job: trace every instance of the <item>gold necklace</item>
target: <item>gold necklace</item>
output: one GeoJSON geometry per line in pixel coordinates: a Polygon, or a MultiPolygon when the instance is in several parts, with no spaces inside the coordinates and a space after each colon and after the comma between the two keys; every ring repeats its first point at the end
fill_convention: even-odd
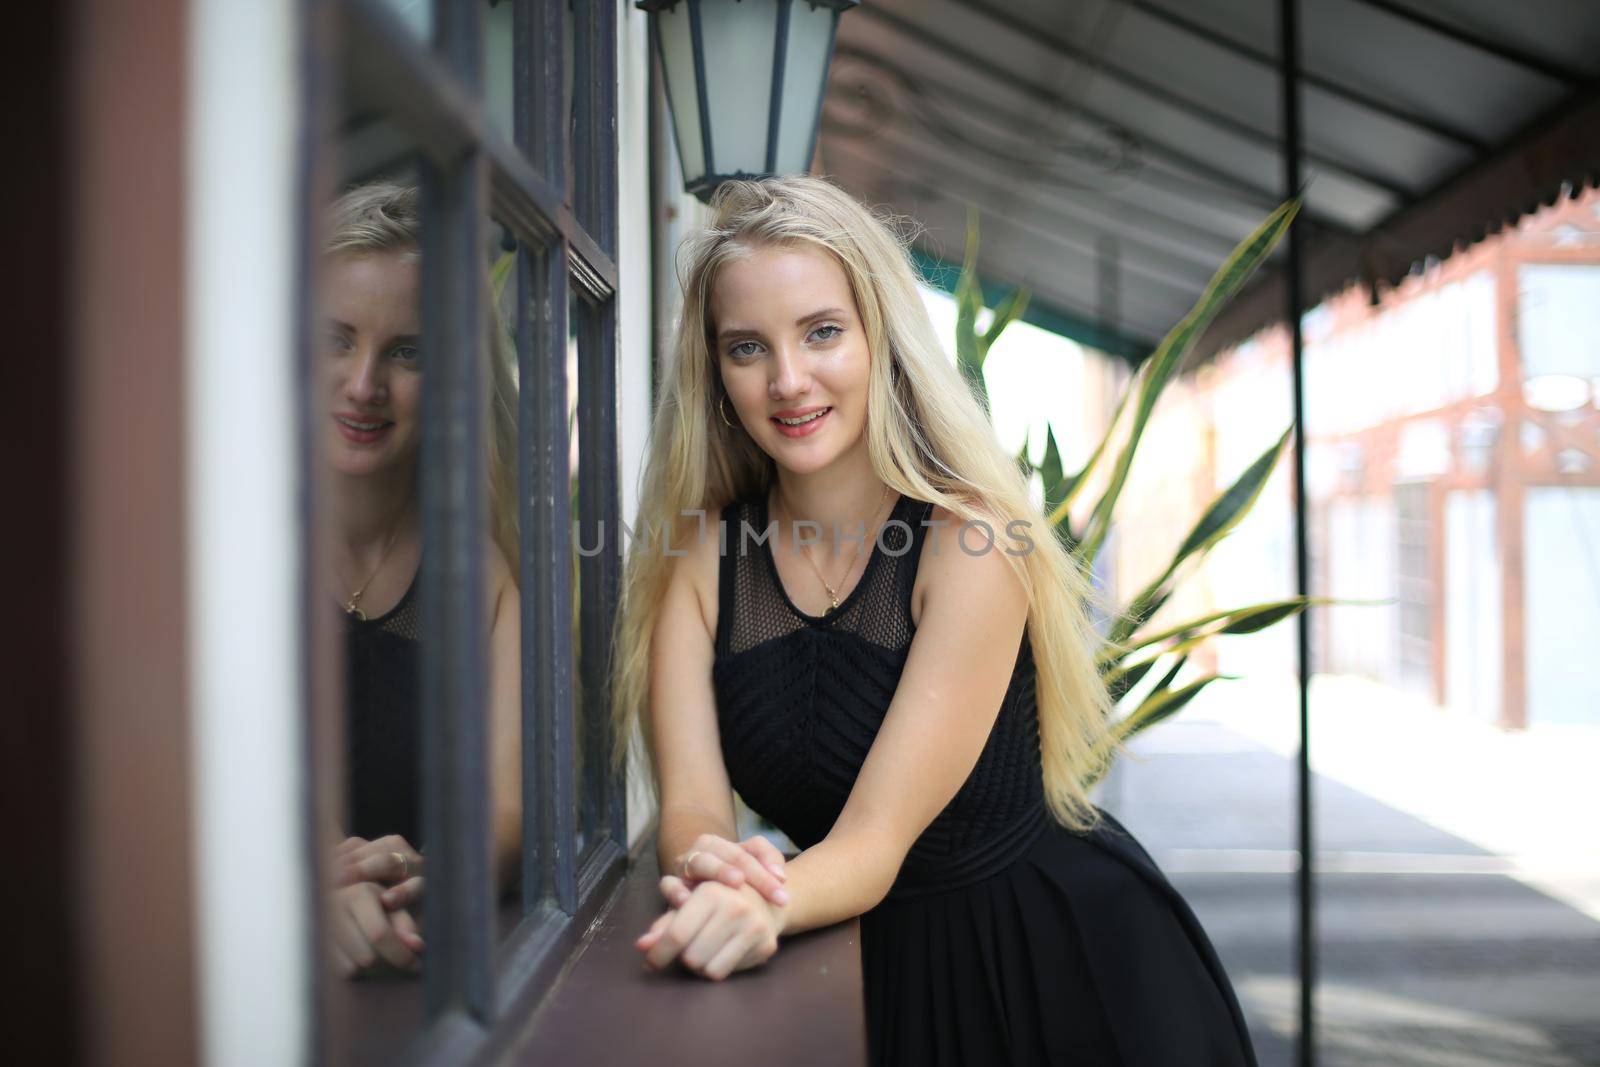
{"type": "Polygon", "coordinates": [[[403,507],[390,533],[383,550],[373,571],[362,585],[353,592],[343,606],[343,610],[358,621],[368,621],[368,616],[357,606],[365,592],[382,568],[396,540],[406,514],[406,509],[403,507]]]}
{"type": "MultiPolygon", "coordinates": [[[[809,544],[802,544],[801,548],[803,553],[827,591],[830,598],[831,610],[837,610],[840,602],[837,591],[826,579],[809,551],[809,544]]],[[[860,557],[865,538],[865,525],[863,540],[857,542],[855,552],[841,581],[841,587],[853,571],[855,564],[860,557]]],[[[888,492],[888,486],[885,484],[872,514],[876,514],[888,492]]],[[[778,492],[781,500],[781,486],[778,492]]],[[[783,507],[788,510],[786,501],[783,507]]]]}

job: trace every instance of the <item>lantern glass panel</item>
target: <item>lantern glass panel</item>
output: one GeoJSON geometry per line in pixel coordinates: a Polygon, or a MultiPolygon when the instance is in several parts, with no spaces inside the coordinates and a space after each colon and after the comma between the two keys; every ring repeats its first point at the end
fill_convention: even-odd
{"type": "Polygon", "coordinates": [[[708,173],[702,136],[690,15],[690,3],[681,3],[657,13],[663,71],[686,187],[708,173]]]}
{"type": "Polygon", "coordinates": [[[776,3],[751,0],[702,0],[700,23],[712,134],[709,167],[716,175],[766,174],[774,59],[774,45],[779,7],[776,3]]]}
{"type": "Polygon", "coordinates": [[[782,110],[775,167],[777,173],[793,174],[808,172],[814,147],[818,112],[825,83],[838,11],[797,2],[790,5],[784,74],[782,110]]]}

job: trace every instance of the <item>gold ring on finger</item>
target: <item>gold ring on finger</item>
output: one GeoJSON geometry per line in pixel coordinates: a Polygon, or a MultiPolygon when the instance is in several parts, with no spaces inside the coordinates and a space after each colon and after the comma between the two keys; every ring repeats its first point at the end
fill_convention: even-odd
{"type": "Polygon", "coordinates": [[[390,853],[399,863],[401,870],[401,880],[404,881],[409,878],[409,864],[406,856],[401,851],[394,851],[390,853]]]}
{"type": "Polygon", "coordinates": [[[701,850],[693,850],[685,855],[681,863],[682,874],[687,878],[690,874],[690,868],[693,858],[702,853],[701,850]]]}

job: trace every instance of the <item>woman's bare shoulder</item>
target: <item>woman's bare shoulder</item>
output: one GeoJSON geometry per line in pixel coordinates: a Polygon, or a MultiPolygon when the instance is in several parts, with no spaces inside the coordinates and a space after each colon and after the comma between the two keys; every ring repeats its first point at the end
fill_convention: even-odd
{"type": "Polygon", "coordinates": [[[969,523],[957,513],[939,504],[932,504],[924,521],[927,528],[913,585],[912,602],[913,625],[920,625],[928,593],[945,588],[973,589],[998,580],[1002,585],[1020,584],[1005,557],[1008,541],[1004,525],[988,517],[992,510],[980,505],[977,509],[987,526],[969,523]]]}
{"type": "Polygon", "coordinates": [[[486,540],[484,550],[484,572],[492,618],[497,618],[502,598],[518,598],[517,585],[511,562],[507,560],[497,543],[491,538],[486,540]]]}
{"type": "Polygon", "coordinates": [[[719,586],[720,540],[720,513],[708,512],[705,522],[691,531],[686,544],[674,551],[669,563],[669,586],[685,585],[694,598],[708,640],[714,640],[717,624],[719,586]]]}

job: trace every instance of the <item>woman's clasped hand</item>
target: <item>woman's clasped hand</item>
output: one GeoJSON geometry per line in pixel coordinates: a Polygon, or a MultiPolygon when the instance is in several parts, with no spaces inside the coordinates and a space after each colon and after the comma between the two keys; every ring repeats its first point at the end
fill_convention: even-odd
{"type": "Polygon", "coordinates": [[[407,972],[419,973],[424,945],[413,909],[422,900],[424,858],[402,836],[391,835],[371,840],[350,836],[335,849],[334,860],[336,886],[333,925],[335,962],[344,978],[384,966],[407,972]]]}
{"type": "Polygon", "coordinates": [[[635,943],[650,968],[665,969],[675,959],[691,972],[719,981],[734,972],[759,966],[776,952],[788,898],[784,856],[770,841],[758,835],[741,842],[703,833],[678,859],[677,873],[664,875],[658,886],[669,907],[635,943]]]}

